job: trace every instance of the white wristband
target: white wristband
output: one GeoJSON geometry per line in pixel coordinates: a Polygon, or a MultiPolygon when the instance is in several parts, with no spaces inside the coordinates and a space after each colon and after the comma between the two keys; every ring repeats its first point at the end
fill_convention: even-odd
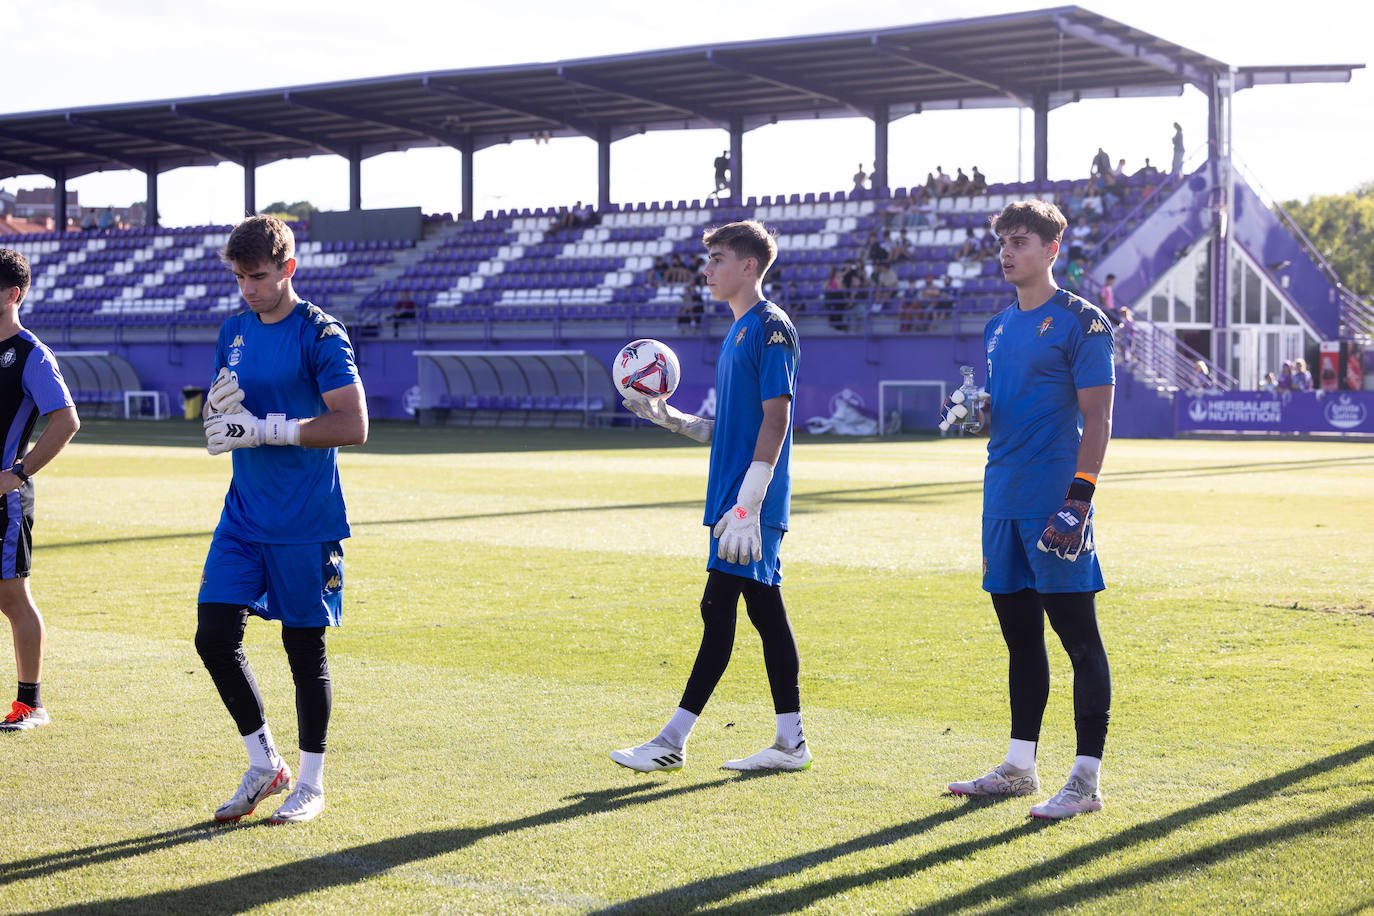
{"type": "Polygon", "coordinates": [[[300,443],[299,420],[295,419],[287,420],[285,413],[269,413],[261,422],[261,440],[263,444],[274,446],[292,445],[297,447],[300,443]]]}

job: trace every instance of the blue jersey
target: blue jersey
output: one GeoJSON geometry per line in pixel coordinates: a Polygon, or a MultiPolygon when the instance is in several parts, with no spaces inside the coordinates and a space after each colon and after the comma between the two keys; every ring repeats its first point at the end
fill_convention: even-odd
{"type": "Polygon", "coordinates": [[[21,329],[18,333],[0,343],[0,426],[4,431],[3,450],[0,454],[0,467],[8,468],[26,453],[29,440],[38,417],[74,404],[52,352],[29,330],[21,329]]]}
{"type": "MultiPolygon", "coordinates": [[[[266,325],[250,310],[229,318],[219,330],[214,371],[226,366],[237,373],[244,408],[260,419],[269,413],[283,413],[289,418],[312,418],[327,411],[321,394],[360,382],[350,342],[343,325],[310,303],[300,302],[284,320],[266,325]]],[[[350,535],[337,466],[337,450],[286,446],[262,446],[232,451],[233,476],[217,531],[254,543],[306,543],[342,540],[350,535]]]]}
{"type": "MultiPolygon", "coordinates": [[[[763,401],[782,396],[795,398],[797,369],[800,353],[795,326],[779,307],[765,300],[734,322],[722,343],[716,369],[716,417],[712,436],[704,524],[712,526],[735,505],[741,483],[752,461],[763,418],[763,401]]],[[[784,530],[788,527],[791,485],[790,474],[791,422],[787,431],[762,508],[761,524],[784,530]]]]}
{"type": "Polygon", "coordinates": [[[1112,324],[1097,307],[1061,288],[1042,306],[1024,312],[1014,304],[991,319],[984,330],[991,423],[984,486],[983,517],[995,519],[1043,519],[1059,509],[1075,472],[1083,422],[1077,399],[1078,389],[1115,384],[1112,324]]]}

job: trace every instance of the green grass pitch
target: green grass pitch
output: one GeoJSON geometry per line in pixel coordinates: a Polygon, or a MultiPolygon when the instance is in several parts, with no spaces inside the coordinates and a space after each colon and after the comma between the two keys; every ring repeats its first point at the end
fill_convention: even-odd
{"type": "MultiPolygon", "coordinates": [[[[43,693],[55,725],[0,742],[0,913],[151,913],[1035,913],[1054,912],[1346,914],[1374,909],[1374,616],[1369,555],[1374,538],[1374,448],[1351,442],[1114,441],[1096,502],[1098,542],[1109,583],[1098,610],[1113,667],[1115,704],[1103,776],[1104,812],[1049,826],[1026,818],[1027,800],[982,804],[945,795],[946,781],[978,775],[1006,750],[1005,648],[979,578],[980,442],[798,440],[784,590],[801,649],[804,717],[816,764],[804,773],[741,777],[717,767],[772,742],[773,720],[758,641],[741,610],[733,663],[697,727],[681,774],[642,776],[612,765],[606,751],[649,739],[675,705],[699,640],[706,450],[654,429],[589,432],[425,430],[379,423],[369,444],[340,457],[355,537],[346,544],[345,626],[329,637],[335,692],[323,817],[308,826],[267,828],[264,810],[238,826],[214,826],[209,816],[238,784],[246,754],[192,646],[199,572],[229,477],[229,459],[208,457],[193,423],[95,423],[38,479],[34,591],[50,627],[43,693]]],[[[294,696],[276,625],[253,621],[246,641],[279,743],[296,765],[294,696]]],[[[1061,784],[1074,754],[1068,661],[1051,636],[1052,692],[1039,759],[1047,792],[1061,784]]]]}

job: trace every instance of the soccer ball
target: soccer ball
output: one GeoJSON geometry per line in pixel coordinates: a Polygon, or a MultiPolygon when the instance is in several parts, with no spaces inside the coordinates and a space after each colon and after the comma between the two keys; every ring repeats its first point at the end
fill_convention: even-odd
{"type": "Polygon", "coordinates": [[[664,343],[651,339],[639,339],[628,344],[620,350],[613,361],[612,370],[613,381],[620,394],[627,399],[644,401],[668,397],[675,391],[680,377],[680,367],[678,359],[672,350],[664,343]]]}

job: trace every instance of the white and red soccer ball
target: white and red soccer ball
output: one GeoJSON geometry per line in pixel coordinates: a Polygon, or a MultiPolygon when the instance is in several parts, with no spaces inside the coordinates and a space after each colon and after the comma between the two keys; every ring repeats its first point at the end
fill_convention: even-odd
{"type": "Polygon", "coordinates": [[[624,346],[615,357],[612,367],[612,379],[619,393],[627,399],[646,401],[670,396],[676,390],[680,377],[680,367],[678,359],[672,350],[665,344],[655,339],[639,339],[624,346]]]}

